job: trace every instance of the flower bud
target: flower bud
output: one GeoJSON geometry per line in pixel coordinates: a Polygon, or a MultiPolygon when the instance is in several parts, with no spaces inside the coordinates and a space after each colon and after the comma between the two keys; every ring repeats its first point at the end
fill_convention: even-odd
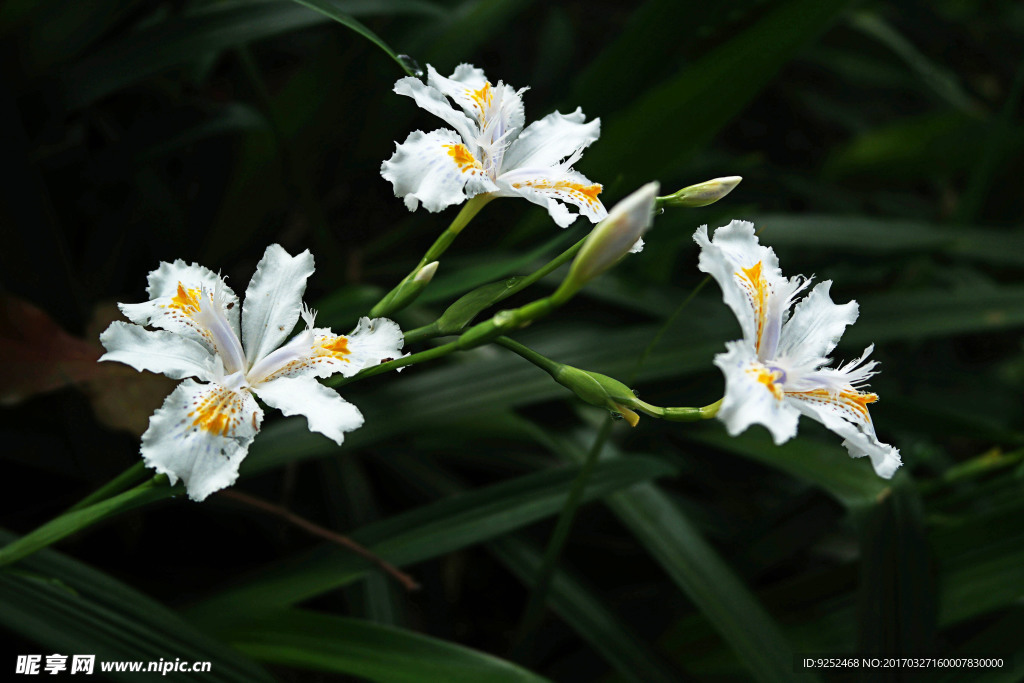
{"type": "Polygon", "coordinates": [[[581,370],[572,366],[560,365],[557,370],[551,373],[555,380],[572,391],[580,398],[589,404],[605,408],[623,416],[630,425],[635,427],[639,420],[639,416],[632,408],[637,402],[635,395],[624,383],[602,374],[581,370]]]}
{"type": "Polygon", "coordinates": [[[681,207],[694,208],[706,206],[716,202],[731,192],[743,179],[739,176],[730,176],[710,180],[684,188],[670,195],[657,198],[657,208],[672,207],[681,207]]]}
{"type": "Polygon", "coordinates": [[[567,300],[589,281],[600,275],[633,250],[637,243],[652,224],[656,196],[659,186],[657,182],[650,182],[615,205],[606,217],[591,232],[577,254],[565,279],[553,298],[560,302],[567,300]]]}
{"type": "Polygon", "coordinates": [[[437,270],[439,265],[439,261],[432,261],[421,268],[416,274],[413,279],[414,282],[422,283],[424,286],[430,282],[437,270]]]}
{"type": "Polygon", "coordinates": [[[413,277],[402,282],[397,286],[370,311],[374,317],[384,317],[404,308],[416,300],[431,281],[439,266],[439,261],[433,261],[420,268],[413,277]]]}

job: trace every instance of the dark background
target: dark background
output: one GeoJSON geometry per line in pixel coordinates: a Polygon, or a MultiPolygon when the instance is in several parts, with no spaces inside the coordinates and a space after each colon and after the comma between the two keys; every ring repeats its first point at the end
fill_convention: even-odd
{"type": "MultiPolygon", "coordinates": [[[[713,283],[682,306],[701,279],[691,236],[697,225],[753,219],[787,272],[834,280],[835,301],[859,300],[862,314],[835,354],[847,360],[873,342],[884,372],[871,385],[881,398],[872,411],[880,436],[901,449],[905,466],[891,483],[876,479],[866,461],[850,461],[835,436],[804,420],[797,440],[776,449],[760,427],[730,440],[719,423],[616,425],[605,454],[621,460],[606,470],[607,492],[647,478],[659,481],[581,508],[551,597],[553,609],[525,647],[513,648],[532,573],[560,504],[533,518],[530,505],[545,496],[540,476],[563,495],[573,477],[568,465],[591,445],[603,417],[517,357],[490,347],[345,388],[368,420],[340,449],[281,416],[270,417],[251,452],[254,469],[237,487],[346,534],[403,513],[399,527],[372,527],[364,543],[422,543],[405,561],[424,589],[411,596],[375,572],[362,581],[316,583],[301,568],[341,575],[316,540],[279,519],[217,496],[200,505],[178,500],[132,512],[60,543],[71,564],[46,556],[0,573],[0,615],[10,652],[94,652],[117,659],[212,658],[218,677],[252,680],[256,660],[282,680],[334,680],[348,673],[390,680],[442,680],[413,651],[408,662],[390,653],[376,675],[354,665],[352,651],[403,648],[401,637],[347,647],[341,620],[303,631],[309,611],[406,629],[514,660],[551,680],[786,680],[792,652],[997,656],[1023,666],[1024,521],[1021,494],[1024,290],[1022,69],[1024,8],[1017,2],[850,3],[821,0],[706,2],[344,2],[320,3],[355,17],[396,50],[448,74],[462,60],[526,91],[527,121],[580,106],[604,131],[576,168],[603,185],[606,206],[653,178],[667,191],[717,176],[743,175],[743,184],[718,205],[660,215],[643,251],[516,338],[557,360],[619,377],[656,405],[704,405],[721,396],[722,379],[710,360],[738,330],[713,283]],[[297,612],[277,613],[281,585],[309,588],[297,612]],[[137,594],[120,595],[121,583],[185,616],[180,623],[137,594]],[[505,499],[485,487],[516,481],[524,488],[505,499]],[[493,501],[506,501],[506,517],[486,516],[493,501]],[[484,492],[462,504],[457,490],[484,492]],[[84,579],[79,561],[102,572],[84,579]]],[[[162,260],[186,259],[220,271],[240,293],[269,242],[315,253],[317,267],[305,298],[321,311],[320,323],[344,331],[406,273],[456,212],[410,214],[379,174],[379,165],[410,132],[444,125],[390,90],[403,69],[363,35],[293,2],[9,1],[0,6],[0,269],[6,405],[0,414],[2,524],[15,534],[30,531],[138,460],[138,435],[172,383],[60,364],[70,353],[89,354],[25,312],[23,301],[90,345],[115,314],[110,302],[144,300],[146,274],[162,260]]],[[[428,322],[471,287],[532,270],[587,233],[584,220],[561,232],[534,204],[506,199],[491,203],[450,249],[426,295],[397,318],[406,330],[428,322]]],[[[918,671],[921,680],[1018,680],[1020,670],[918,671]]],[[[557,273],[508,303],[525,303],[558,283],[557,273]]],[[[856,680],[862,673],[822,672],[822,680],[856,680]]],[[[913,679],[905,670],[869,678],[913,679]]]]}

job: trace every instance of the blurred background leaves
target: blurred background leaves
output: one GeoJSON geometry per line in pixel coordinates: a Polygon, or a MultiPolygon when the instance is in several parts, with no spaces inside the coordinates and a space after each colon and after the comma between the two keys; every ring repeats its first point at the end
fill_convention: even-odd
{"type": "MultiPolygon", "coordinates": [[[[270,421],[251,451],[240,486],[363,542],[416,576],[424,590],[408,595],[365,563],[262,514],[215,497],[202,506],[177,501],[124,516],[0,573],[0,612],[10,652],[93,652],[110,659],[210,659],[215,680],[723,680],[794,680],[793,652],[1004,656],[1007,668],[972,671],[971,680],[1021,679],[1024,572],[1022,272],[1024,8],[1011,0],[880,3],[813,0],[592,2],[315,0],[306,1],[11,0],[0,6],[0,156],[7,172],[0,189],[4,372],[2,434],[4,521],[16,533],[32,529],[137,460],[138,419],[160,403],[160,390],[82,370],[109,302],[142,300],[146,273],[161,260],[196,260],[243,284],[269,241],[314,252],[319,266],[308,291],[325,324],[345,329],[409,270],[451,216],[407,212],[377,169],[411,130],[436,128],[436,122],[390,90],[397,77],[429,62],[444,74],[466,60],[526,92],[528,118],[581,106],[605,131],[577,167],[605,186],[606,205],[653,178],[667,191],[721,175],[744,175],[744,183],[719,205],[659,215],[644,252],[589,286],[571,305],[516,337],[556,360],[625,379],[660,332],[633,385],[648,402],[701,406],[720,397],[722,380],[709,361],[738,328],[712,286],[681,307],[700,282],[691,235],[697,226],[751,218],[790,272],[835,280],[834,298],[861,302],[861,317],[836,352],[845,359],[876,342],[879,432],[902,450],[905,467],[891,483],[878,480],[865,462],[850,460],[833,435],[805,421],[799,438],[777,449],[757,428],[732,440],[717,423],[616,425],[547,598],[551,610],[529,647],[510,662],[513,635],[550,530],[601,415],[573,401],[542,372],[498,348],[484,348],[344,389],[368,419],[341,449],[289,419],[270,421]],[[26,363],[43,363],[35,388],[25,388],[26,363]]],[[[465,290],[537,267],[587,232],[581,223],[562,233],[534,205],[504,200],[489,205],[449,252],[425,295],[399,318],[406,329],[431,322],[465,290]]],[[[856,680],[841,672],[824,672],[821,680],[856,680]]]]}

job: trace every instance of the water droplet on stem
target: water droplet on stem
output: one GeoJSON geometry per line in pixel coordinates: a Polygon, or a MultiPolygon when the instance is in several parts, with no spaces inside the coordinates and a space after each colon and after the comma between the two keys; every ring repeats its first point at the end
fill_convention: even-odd
{"type": "Polygon", "coordinates": [[[420,78],[424,76],[424,71],[417,60],[408,55],[402,54],[397,55],[397,59],[408,74],[420,78]]]}

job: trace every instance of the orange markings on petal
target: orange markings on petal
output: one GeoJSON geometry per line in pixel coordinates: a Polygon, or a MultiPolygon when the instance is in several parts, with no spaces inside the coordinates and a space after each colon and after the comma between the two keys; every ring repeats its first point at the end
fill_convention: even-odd
{"type": "Polygon", "coordinates": [[[767,282],[762,273],[762,264],[760,261],[750,268],[743,268],[735,273],[739,280],[742,287],[746,290],[755,313],[756,327],[756,350],[760,352],[761,339],[764,329],[766,313],[766,305],[769,287],[767,282]]]}
{"type": "Polygon", "coordinates": [[[584,185],[580,183],[565,180],[553,182],[544,180],[526,181],[520,183],[513,183],[514,188],[528,187],[537,190],[546,190],[566,193],[573,198],[591,205],[599,203],[598,196],[604,188],[601,184],[584,185]]]}
{"type": "Polygon", "coordinates": [[[323,352],[316,355],[320,356],[327,355],[339,360],[350,362],[346,356],[352,354],[348,347],[347,338],[342,336],[326,338],[319,343],[319,345],[323,352]]]}
{"type": "Polygon", "coordinates": [[[780,400],[784,397],[784,392],[777,382],[782,378],[783,374],[781,370],[771,370],[761,366],[749,368],[748,372],[755,375],[755,379],[766,386],[771,392],[776,399],[780,400]]]}
{"type": "Polygon", "coordinates": [[[239,405],[239,398],[234,392],[227,389],[217,388],[202,399],[192,412],[188,413],[188,417],[194,418],[192,424],[215,436],[227,436],[239,422],[239,418],[234,416],[238,413],[239,405]]]}
{"type": "Polygon", "coordinates": [[[186,290],[180,281],[177,287],[177,292],[171,300],[169,307],[181,310],[188,313],[198,312],[200,308],[201,290],[191,288],[186,290]]]}
{"type": "Polygon", "coordinates": [[[476,107],[482,112],[493,102],[493,95],[490,83],[486,82],[480,89],[476,90],[470,89],[466,92],[476,107]]]}
{"type": "Polygon", "coordinates": [[[862,417],[870,423],[870,417],[867,405],[878,400],[877,394],[860,392],[854,389],[843,390],[837,393],[832,393],[825,389],[815,389],[810,391],[796,392],[787,392],[792,396],[815,402],[829,404],[837,406],[862,417]]]}
{"type": "Polygon", "coordinates": [[[472,171],[473,169],[482,170],[482,166],[473,156],[465,145],[461,144],[447,144],[443,145],[448,151],[448,155],[452,157],[454,161],[463,173],[472,171]]]}

